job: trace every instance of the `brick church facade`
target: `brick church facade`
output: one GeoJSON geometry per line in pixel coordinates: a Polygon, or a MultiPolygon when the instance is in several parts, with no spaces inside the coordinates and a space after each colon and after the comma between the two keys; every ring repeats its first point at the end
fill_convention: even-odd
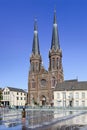
{"type": "Polygon", "coordinates": [[[42,64],[42,59],[39,46],[39,40],[37,26],[36,20],[34,23],[34,35],[33,40],[32,53],[30,59],[30,67],[28,79],[28,103],[30,104],[35,103],[41,105],[52,104],[53,102],[54,97],[53,93],[55,88],[57,84],[63,82],[64,80],[63,72],[62,61],[62,50],[60,48],[59,38],[58,33],[57,20],[56,16],[56,12],[54,12],[53,28],[52,32],[52,36],[51,45],[50,49],[48,53],[49,57],[49,63],[48,70],[46,70],[42,64]]]}

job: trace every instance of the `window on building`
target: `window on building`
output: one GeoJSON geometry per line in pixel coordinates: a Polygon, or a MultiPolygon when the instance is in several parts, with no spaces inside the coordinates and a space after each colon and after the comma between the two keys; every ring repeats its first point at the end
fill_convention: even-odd
{"type": "Polygon", "coordinates": [[[22,93],[21,94],[22,96],[22,93]]]}
{"type": "Polygon", "coordinates": [[[80,93],[76,92],[75,97],[77,99],[79,99],[79,94],[80,93]]]}
{"type": "Polygon", "coordinates": [[[82,101],[82,107],[85,107],[85,101],[82,101]]]}
{"type": "Polygon", "coordinates": [[[38,62],[36,62],[36,71],[38,71],[38,62]]]}
{"type": "Polygon", "coordinates": [[[52,69],[56,68],[55,67],[55,58],[53,58],[52,61],[52,69]]]}
{"type": "Polygon", "coordinates": [[[22,96],[21,99],[22,101],[22,96]]]}
{"type": "Polygon", "coordinates": [[[41,85],[42,87],[46,87],[46,80],[45,79],[41,79],[41,85]]]}
{"type": "Polygon", "coordinates": [[[71,98],[73,96],[72,92],[70,92],[69,95],[71,98]]]}
{"type": "Polygon", "coordinates": [[[86,98],[85,97],[85,92],[82,92],[82,99],[86,98]]]}
{"type": "Polygon", "coordinates": [[[10,94],[9,90],[8,92],[8,96],[10,94]]]}
{"type": "Polygon", "coordinates": [[[31,71],[35,72],[34,71],[34,63],[31,63],[31,71]]]}
{"type": "Polygon", "coordinates": [[[19,100],[19,97],[17,97],[17,100],[19,100]]]}
{"type": "Polygon", "coordinates": [[[60,57],[59,64],[59,68],[63,67],[61,65],[62,61],[60,57]]]}
{"type": "Polygon", "coordinates": [[[51,82],[52,87],[55,87],[56,83],[55,77],[52,77],[52,82],[51,80],[52,84],[51,82]]]}
{"type": "Polygon", "coordinates": [[[61,98],[60,97],[60,93],[57,93],[57,99],[61,98]]]}
{"type": "Polygon", "coordinates": [[[34,73],[34,63],[32,63],[32,70],[34,73]]]}
{"type": "Polygon", "coordinates": [[[79,105],[79,101],[76,101],[76,107],[80,106],[79,105]]]}
{"type": "Polygon", "coordinates": [[[17,94],[18,95],[19,95],[18,91],[17,94]]]}
{"type": "Polygon", "coordinates": [[[32,79],[32,88],[35,88],[36,84],[34,79],[32,79]]]}
{"type": "Polygon", "coordinates": [[[58,70],[59,67],[59,59],[57,57],[56,64],[58,70]]]}
{"type": "Polygon", "coordinates": [[[24,100],[26,100],[26,97],[24,97],[24,100]]]}
{"type": "Polygon", "coordinates": [[[63,99],[66,99],[66,92],[63,92],[63,99]]]}

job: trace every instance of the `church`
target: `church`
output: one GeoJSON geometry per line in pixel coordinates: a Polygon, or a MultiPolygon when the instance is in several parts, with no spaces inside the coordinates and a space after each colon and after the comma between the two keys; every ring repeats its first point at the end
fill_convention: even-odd
{"type": "Polygon", "coordinates": [[[57,22],[56,11],[54,11],[53,25],[52,32],[51,42],[50,49],[48,52],[49,60],[48,70],[45,69],[42,63],[42,59],[39,46],[39,38],[38,34],[37,23],[35,19],[34,26],[34,32],[33,41],[32,50],[30,58],[30,66],[28,78],[28,103],[32,105],[32,103],[40,105],[51,105],[53,104],[54,96],[54,92],[55,88],[58,83],[62,83],[64,80],[63,70],[62,61],[62,51],[60,47],[58,32],[58,27],[57,22]]]}

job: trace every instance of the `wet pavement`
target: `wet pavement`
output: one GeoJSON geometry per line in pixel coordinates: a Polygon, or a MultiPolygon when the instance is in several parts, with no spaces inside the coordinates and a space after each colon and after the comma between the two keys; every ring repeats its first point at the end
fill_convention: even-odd
{"type": "Polygon", "coordinates": [[[83,111],[79,111],[63,110],[44,109],[34,110],[35,109],[30,110],[26,110],[26,121],[23,121],[21,115],[22,110],[0,109],[0,130],[87,130],[87,112],[83,111]]]}

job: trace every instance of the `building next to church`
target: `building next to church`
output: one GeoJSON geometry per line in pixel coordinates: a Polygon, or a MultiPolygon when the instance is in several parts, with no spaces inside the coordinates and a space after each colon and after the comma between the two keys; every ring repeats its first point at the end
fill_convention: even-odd
{"type": "Polygon", "coordinates": [[[57,84],[54,92],[54,106],[59,107],[87,107],[87,81],[79,81],[76,79],[74,80],[67,80],[61,83],[57,84]]]}
{"type": "Polygon", "coordinates": [[[27,102],[27,92],[22,89],[10,87],[8,87],[8,86],[4,88],[2,92],[3,97],[2,102],[3,106],[17,107],[25,106],[27,102]]]}
{"type": "Polygon", "coordinates": [[[2,98],[3,100],[2,91],[3,91],[1,87],[0,89],[0,107],[2,104],[2,98]]]}
{"type": "Polygon", "coordinates": [[[30,66],[28,80],[28,103],[30,104],[35,103],[40,105],[51,104],[53,103],[54,97],[54,92],[53,94],[56,85],[59,83],[63,82],[64,78],[63,74],[62,59],[62,49],[61,51],[60,46],[58,32],[58,28],[57,23],[56,12],[54,12],[53,26],[51,42],[51,46],[49,52],[48,50],[49,62],[48,70],[46,70],[42,64],[42,59],[40,51],[39,42],[39,38],[38,34],[37,23],[35,19],[34,26],[34,31],[33,42],[32,51],[30,59],[30,66]]]}

